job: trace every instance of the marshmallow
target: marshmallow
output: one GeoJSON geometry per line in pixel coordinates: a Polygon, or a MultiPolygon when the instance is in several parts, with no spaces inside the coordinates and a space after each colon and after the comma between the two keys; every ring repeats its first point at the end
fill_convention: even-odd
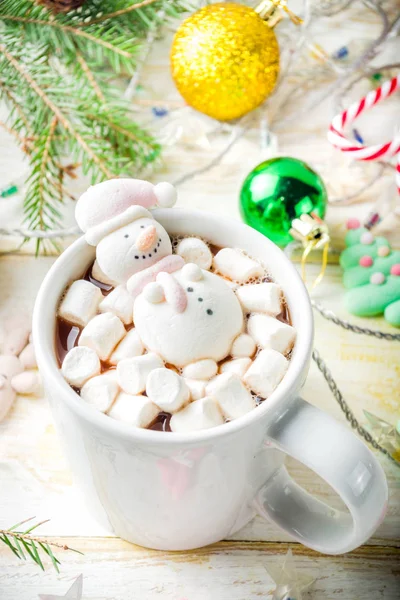
{"type": "Polygon", "coordinates": [[[17,322],[15,327],[13,327],[13,323],[10,324],[12,329],[7,336],[3,349],[3,355],[19,355],[23,350],[27,344],[29,339],[30,331],[29,327],[23,323],[23,321],[21,318],[21,322],[17,322]]]}
{"type": "Polygon", "coordinates": [[[253,356],[256,350],[256,345],[253,339],[250,335],[246,334],[240,334],[234,341],[232,346],[231,353],[233,357],[249,357],[253,356]]]}
{"type": "Polygon", "coordinates": [[[104,413],[110,409],[119,391],[119,387],[117,381],[116,370],[111,370],[90,379],[82,387],[80,395],[82,399],[94,408],[104,413]]]}
{"type": "Polygon", "coordinates": [[[167,182],[160,182],[154,186],[153,191],[157,199],[158,206],[165,208],[170,208],[174,206],[176,202],[177,198],[177,192],[175,187],[171,183],[167,182]]]}
{"type": "Polygon", "coordinates": [[[224,420],[218,405],[215,399],[207,396],[191,403],[171,417],[170,423],[171,431],[181,433],[201,430],[211,428],[223,424],[224,420]]]}
{"type": "Polygon", "coordinates": [[[296,335],[296,331],[293,327],[267,315],[259,314],[252,314],[248,321],[248,331],[258,345],[264,348],[270,348],[279,352],[284,353],[288,352],[293,346],[296,335]]]}
{"type": "Polygon", "coordinates": [[[236,290],[236,294],[243,308],[247,312],[256,312],[265,313],[274,316],[278,315],[281,311],[281,290],[277,284],[270,282],[241,286],[236,290]]]}
{"type": "Polygon", "coordinates": [[[190,392],[190,396],[192,400],[197,400],[204,397],[206,394],[206,382],[202,380],[191,379],[189,378],[185,378],[186,384],[190,392]]]}
{"type": "Polygon", "coordinates": [[[193,263],[203,269],[208,270],[210,269],[212,262],[212,254],[207,244],[202,239],[192,237],[190,238],[185,238],[179,242],[179,243],[175,252],[184,259],[186,263],[193,263]]]}
{"type": "Polygon", "coordinates": [[[13,389],[19,394],[23,395],[38,394],[41,392],[41,385],[39,373],[36,371],[26,371],[14,376],[11,380],[11,384],[13,389]]]}
{"type": "Polygon", "coordinates": [[[99,306],[100,313],[111,312],[116,316],[126,325],[132,324],[133,319],[133,299],[124,285],[120,285],[108,294],[101,302],[99,306]]]}
{"type": "Polygon", "coordinates": [[[100,289],[91,283],[85,280],[77,280],[72,283],[62,301],[58,310],[58,316],[64,320],[80,327],[85,327],[90,320],[96,315],[99,304],[102,301],[103,297],[100,289]]]}
{"type": "Polygon", "coordinates": [[[78,346],[71,349],[66,355],[63,361],[61,370],[64,377],[69,384],[75,387],[80,387],[90,378],[99,375],[101,366],[99,358],[93,349],[83,346],[78,346]]]}
{"type": "Polygon", "coordinates": [[[29,343],[24,349],[19,356],[19,360],[20,360],[25,369],[37,368],[37,364],[35,354],[34,347],[32,343],[29,343]]]}
{"type": "Polygon", "coordinates": [[[249,391],[243,384],[237,375],[230,373],[223,373],[214,379],[212,385],[212,391],[211,395],[216,399],[226,419],[232,420],[240,417],[255,408],[256,404],[254,399],[249,391]]]}
{"type": "Polygon", "coordinates": [[[204,359],[191,363],[184,367],[182,372],[183,376],[190,379],[194,379],[207,380],[211,378],[216,374],[218,370],[218,366],[215,360],[211,359],[204,359]]]}
{"type": "Polygon", "coordinates": [[[142,356],[121,360],[117,366],[117,378],[120,386],[125,393],[136,395],[145,391],[148,374],[155,369],[162,368],[164,365],[160,357],[154,353],[149,353],[142,356]]]}
{"type": "Polygon", "coordinates": [[[0,355],[0,375],[10,379],[23,371],[23,366],[20,360],[16,356],[12,355],[0,355]]]}
{"type": "Polygon", "coordinates": [[[101,360],[107,360],[117,344],[124,336],[126,332],[123,324],[119,318],[109,312],[95,316],[86,326],[82,331],[77,345],[92,348],[98,355],[101,360]]]}
{"type": "MultiPolygon", "coordinates": [[[[134,303],[134,315],[135,327],[146,348],[160,355],[166,362],[182,368],[189,364],[205,359],[221,360],[228,356],[234,339],[243,331],[243,312],[237,297],[222,278],[193,264],[189,263],[171,275],[164,273],[157,274],[157,282],[163,288],[165,300],[161,302],[161,289],[152,286],[149,293],[144,291],[137,296],[134,303]],[[180,286],[180,293],[170,284],[172,279],[180,286]],[[186,307],[183,311],[182,294],[186,299],[186,307]]],[[[198,379],[198,374],[194,377],[190,373],[184,376],[198,379]]]]}
{"type": "Polygon", "coordinates": [[[118,284],[117,283],[109,278],[103,273],[98,264],[97,260],[95,260],[95,261],[92,268],[91,275],[93,278],[101,283],[105,284],[106,286],[110,286],[114,287],[118,284]]]}
{"type": "Polygon", "coordinates": [[[243,380],[248,387],[254,392],[263,398],[267,398],[275,389],[282,379],[288,368],[288,360],[280,353],[272,349],[265,349],[260,352],[245,374],[243,380]]]}
{"type": "Polygon", "coordinates": [[[109,358],[109,362],[113,365],[117,365],[119,361],[124,359],[142,355],[144,351],[143,345],[136,330],[134,329],[129,330],[115,349],[109,358]]]}
{"type": "Polygon", "coordinates": [[[243,283],[247,282],[252,278],[256,278],[262,276],[264,272],[263,268],[259,263],[243,254],[243,253],[236,249],[230,248],[223,248],[214,256],[213,263],[215,268],[220,274],[238,282],[243,283]]]}
{"type": "Polygon", "coordinates": [[[224,362],[220,367],[220,373],[232,373],[238,375],[241,379],[253,361],[250,358],[247,357],[243,358],[238,358],[224,362]]]}
{"type": "Polygon", "coordinates": [[[108,413],[109,416],[117,420],[125,422],[130,425],[141,428],[146,428],[155,420],[160,411],[159,409],[148,397],[139,395],[132,395],[124,392],[120,392],[108,413]]]}
{"type": "Polygon", "coordinates": [[[164,411],[172,414],[181,409],[184,404],[189,400],[190,392],[185,380],[175,372],[166,368],[160,368],[152,371],[148,376],[146,383],[146,394],[152,401],[164,411]]]}

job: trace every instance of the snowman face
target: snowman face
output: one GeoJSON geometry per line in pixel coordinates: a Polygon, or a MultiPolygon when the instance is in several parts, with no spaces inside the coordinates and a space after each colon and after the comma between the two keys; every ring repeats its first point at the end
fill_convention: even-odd
{"type": "Polygon", "coordinates": [[[129,224],[111,233],[101,240],[96,249],[96,258],[101,271],[110,279],[120,284],[125,282],[135,273],[153,265],[160,259],[172,253],[171,242],[167,232],[158,222],[153,219],[145,217],[136,220],[129,224]]]}
{"type": "Polygon", "coordinates": [[[194,361],[206,358],[211,358],[217,361],[223,359],[229,354],[233,340],[243,330],[243,313],[236,296],[223,279],[212,273],[200,269],[192,264],[188,264],[171,275],[163,273],[158,276],[157,283],[149,284],[136,299],[134,305],[135,326],[145,346],[151,351],[158,353],[165,361],[178,367],[182,367],[194,361]],[[182,304],[182,294],[185,300],[182,304]],[[169,286],[168,277],[171,281],[169,286]]]}

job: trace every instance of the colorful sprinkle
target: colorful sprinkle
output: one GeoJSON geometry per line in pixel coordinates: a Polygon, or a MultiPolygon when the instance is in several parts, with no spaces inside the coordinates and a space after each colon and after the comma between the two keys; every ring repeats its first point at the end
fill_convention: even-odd
{"type": "Polygon", "coordinates": [[[356,218],[349,218],[346,225],[348,230],[358,229],[360,226],[361,225],[359,220],[356,218]]]}
{"type": "Polygon", "coordinates": [[[366,233],[363,233],[360,239],[360,243],[364,245],[369,245],[373,243],[374,242],[374,238],[373,234],[369,232],[364,232],[366,233]]]}
{"type": "Polygon", "coordinates": [[[373,265],[373,261],[372,257],[368,255],[364,255],[364,256],[360,258],[359,263],[360,266],[365,267],[369,267],[373,265]]]}
{"type": "Polygon", "coordinates": [[[386,278],[385,277],[384,273],[380,272],[375,272],[377,273],[373,273],[370,278],[370,283],[376,285],[380,285],[384,283],[386,278]]]}
{"type": "Polygon", "coordinates": [[[380,246],[378,249],[378,256],[381,257],[385,257],[389,255],[390,253],[390,248],[387,246],[380,246]]]}
{"type": "Polygon", "coordinates": [[[398,276],[400,276],[400,263],[399,263],[392,265],[392,266],[390,271],[391,275],[398,276]]]}

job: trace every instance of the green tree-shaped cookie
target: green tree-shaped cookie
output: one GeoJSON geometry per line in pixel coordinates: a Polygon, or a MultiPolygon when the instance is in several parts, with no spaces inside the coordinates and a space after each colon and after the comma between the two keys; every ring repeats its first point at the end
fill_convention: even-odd
{"type": "Polygon", "coordinates": [[[389,323],[400,328],[400,251],[392,250],[387,240],[383,237],[374,237],[370,231],[362,227],[356,219],[350,219],[347,225],[348,229],[345,240],[347,248],[341,254],[340,263],[344,271],[343,278],[344,285],[348,290],[345,295],[345,302],[347,310],[352,314],[363,317],[377,316],[382,314],[389,323]]]}

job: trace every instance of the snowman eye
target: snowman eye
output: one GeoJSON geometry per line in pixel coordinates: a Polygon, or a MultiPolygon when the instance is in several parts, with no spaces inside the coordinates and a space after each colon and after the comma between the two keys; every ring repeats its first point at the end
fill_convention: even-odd
{"type": "Polygon", "coordinates": [[[188,287],[187,290],[189,292],[193,292],[194,291],[192,287],[188,287]]]}
{"type": "Polygon", "coordinates": [[[124,238],[128,238],[129,236],[129,234],[125,234],[124,237],[124,238]]]}
{"type": "Polygon", "coordinates": [[[213,315],[213,311],[211,309],[207,309],[207,311],[206,311],[208,315],[213,315]]]}
{"type": "Polygon", "coordinates": [[[204,301],[203,300],[203,298],[199,297],[198,300],[200,302],[204,301]]]}
{"type": "Polygon", "coordinates": [[[140,228],[144,228],[144,225],[141,225],[140,228]]]}

